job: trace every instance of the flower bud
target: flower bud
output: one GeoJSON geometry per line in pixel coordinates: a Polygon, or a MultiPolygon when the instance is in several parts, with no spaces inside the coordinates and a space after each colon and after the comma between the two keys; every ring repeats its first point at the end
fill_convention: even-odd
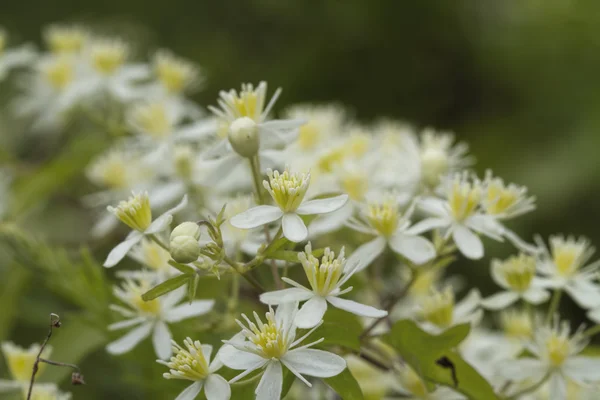
{"type": "Polygon", "coordinates": [[[196,223],[187,221],[189,222],[183,222],[173,229],[170,236],[170,240],[173,241],[176,237],[183,236],[189,236],[195,239],[196,241],[200,239],[201,232],[199,227],[196,223]]]}
{"type": "Polygon", "coordinates": [[[228,135],[229,141],[235,151],[241,156],[249,158],[257,154],[259,147],[259,142],[258,127],[255,121],[247,117],[243,117],[235,120],[230,126],[228,135]]]}
{"type": "Polygon", "coordinates": [[[183,235],[180,236],[172,237],[170,244],[170,252],[171,256],[176,262],[186,264],[197,260],[201,253],[201,247],[197,239],[191,236],[183,235]]]}

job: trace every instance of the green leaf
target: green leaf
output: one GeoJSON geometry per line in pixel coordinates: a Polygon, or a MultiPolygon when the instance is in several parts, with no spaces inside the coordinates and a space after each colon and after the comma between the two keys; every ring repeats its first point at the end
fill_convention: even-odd
{"type": "Polygon", "coordinates": [[[461,324],[453,327],[438,335],[433,335],[422,330],[413,320],[400,320],[393,326],[388,338],[389,343],[396,349],[407,363],[421,376],[427,381],[450,387],[466,395],[469,399],[478,400],[493,400],[498,399],[491,385],[470,365],[461,358],[459,354],[452,350],[457,346],[468,336],[470,329],[470,324],[461,324]]]}
{"type": "Polygon", "coordinates": [[[324,317],[324,321],[322,325],[306,339],[306,344],[324,337],[324,341],[318,346],[337,345],[360,352],[361,345],[359,337],[363,330],[360,320],[354,315],[345,311],[329,307],[324,317]]]}
{"type": "Polygon", "coordinates": [[[18,311],[18,303],[23,291],[31,277],[31,273],[26,269],[16,263],[12,263],[7,270],[0,273],[1,278],[0,283],[0,305],[2,303],[3,311],[0,315],[0,340],[5,339],[10,332],[13,325],[13,321],[18,311]]]}
{"type": "Polygon", "coordinates": [[[344,400],[364,400],[364,396],[360,387],[358,383],[347,367],[343,372],[336,376],[329,378],[324,378],[323,381],[335,391],[344,400]]]}
{"type": "Polygon", "coordinates": [[[168,280],[156,286],[148,291],[141,296],[144,301],[149,301],[154,299],[179,288],[188,282],[192,283],[194,282],[190,282],[193,278],[194,275],[188,274],[182,274],[168,280]]]}
{"type": "Polygon", "coordinates": [[[281,397],[282,399],[287,395],[293,384],[296,378],[294,374],[290,372],[287,368],[284,368],[283,373],[283,377],[282,392],[281,397]]]}
{"type": "Polygon", "coordinates": [[[169,260],[168,264],[172,266],[181,272],[185,274],[191,274],[195,273],[195,269],[189,265],[178,263],[175,261],[171,259],[172,260],[169,260]]]}

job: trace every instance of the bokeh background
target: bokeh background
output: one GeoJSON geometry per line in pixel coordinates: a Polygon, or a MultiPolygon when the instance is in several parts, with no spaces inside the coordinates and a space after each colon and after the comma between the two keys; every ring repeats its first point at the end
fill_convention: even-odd
{"type": "MultiPolygon", "coordinates": [[[[534,234],[572,233],[589,237],[593,243],[600,243],[600,206],[600,169],[598,159],[600,144],[600,2],[593,0],[434,0],[412,1],[384,0],[318,0],[290,1],[272,0],[218,1],[184,0],[105,0],[96,2],[76,0],[27,0],[0,2],[0,24],[20,41],[40,41],[40,28],[54,22],[77,22],[108,33],[121,35],[136,44],[140,58],[163,46],[200,64],[208,78],[202,91],[193,97],[202,105],[213,104],[219,90],[238,86],[240,82],[267,80],[271,87],[281,86],[284,90],[277,109],[297,102],[340,103],[351,109],[357,119],[367,122],[384,117],[401,119],[420,127],[430,126],[455,132],[458,138],[469,142],[479,174],[490,168],[507,180],[526,185],[538,199],[538,210],[520,219],[520,226],[511,226],[529,241],[534,234]]],[[[165,391],[182,389],[180,385],[153,387],[163,369],[149,363],[130,366],[135,354],[123,359],[109,357],[100,349],[79,344],[81,337],[91,343],[100,338],[88,337],[85,320],[67,334],[57,333],[56,341],[86,355],[82,366],[90,383],[88,390],[74,389],[75,399],[123,399],[168,398],[165,391]]],[[[10,254],[5,251],[0,275],[0,339],[12,338],[22,344],[41,340],[46,333],[45,322],[48,311],[70,312],[57,296],[41,289],[34,273],[7,273],[10,254]]],[[[72,205],[73,193],[57,193],[50,202],[28,213],[24,223],[62,244],[78,240],[89,219],[82,210],[62,213],[72,205]]],[[[485,292],[491,292],[487,267],[464,262],[458,268],[485,292]]],[[[20,158],[43,166],[50,151],[28,142],[17,148],[20,158]]],[[[86,149],[97,144],[82,144],[82,149],[66,156],[86,160],[86,149]]],[[[0,138],[5,142],[12,129],[0,119],[0,138]]],[[[505,247],[491,245],[490,254],[506,255],[505,247]]],[[[36,190],[23,196],[34,205],[36,190]]],[[[70,183],[83,179],[75,174],[66,178],[70,183]]],[[[54,176],[50,173],[40,179],[41,186],[54,176]]],[[[571,310],[569,300],[563,301],[564,309],[571,310]]],[[[569,317],[583,319],[575,310],[569,317]]],[[[89,302],[101,301],[91,295],[89,302]]]]}

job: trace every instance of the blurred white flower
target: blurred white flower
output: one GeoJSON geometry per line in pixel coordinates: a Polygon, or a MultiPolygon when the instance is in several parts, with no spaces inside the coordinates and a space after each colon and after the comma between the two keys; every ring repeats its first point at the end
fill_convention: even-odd
{"type": "Polygon", "coordinates": [[[54,54],[61,54],[76,55],[80,54],[90,37],[89,32],[84,27],[75,25],[61,25],[53,24],[45,28],[44,28],[42,36],[48,47],[54,54]]]}
{"type": "Polygon", "coordinates": [[[305,252],[298,253],[298,257],[302,265],[310,285],[309,289],[286,277],[281,279],[295,287],[260,294],[260,302],[271,305],[277,305],[287,302],[306,302],[300,309],[296,316],[295,323],[299,328],[312,328],[321,322],[329,304],[335,307],[363,317],[379,318],[387,316],[387,311],[382,310],[350,300],[338,297],[343,294],[348,293],[353,287],[341,288],[355,272],[358,262],[352,265],[346,263],[343,248],[336,259],[331,249],[327,247],[320,263],[312,254],[312,248],[310,243],[305,246],[305,252]]]}
{"type": "Polygon", "coordinates": [[[481,299],[481,295],[477,289],[472,289],[460,302],[456,303],[453,288],[449,286],[440,291],[434,288],[430,289],[429,295],[419,299],[418,312],[424,321],[421,324],[424,329],[436,333],[455,325],[466,322],[470,323],[474,326],[478,325],[483,316],[483,311],[479,308],[481,299]]]}
{"type": "Polygon", "coordinates": [[[107,351],[112,354],[122,354],[128,352],[143,340],[152,334],[153,347],[158,358],[167,359],[172,355],[171,342],[171,334],[167,324],[174,323],[190,318],[205,314],[212,310],[215,300],[196,300],[178,305],[185,295],[186,291],[185,286],[158,298],[148,301],[142,300],[142,294],[151,289],[154,282],[146,279],[126,279],[120,287],[114,287],[114,295],[126,306],[112,305],[111,309],[117,312],[127,319],[108,326],[108,330],[117,330],[134,327],[129,333],[107,345],[107,351]]]}
{"type": "Polygon", "coordinates": [[[407,364],[395,364],[393,371],[393,375],[396,379],[393,384],[394,391],[402,395],[402,398],[413,400],[421,399],[426,400],[462,400],[467,398],[449,388],[443,387],[439,387],[430,392],[426,385],[426,384],[418,374],[407,364]]]}
{"type": "MultiPolygon", "coordinates": [[[[31,377],[34,363],[41,349],[41,345],[36,343],[31,345],[28,349],[23,348],[9,341],[0,343],[0,348],[2,351],[3,357],[6,363],[9,374],[12,380],[6,380],[0,379],[0,393],[13,391],[23,387],[28,387],[31,377]]],[[[44,349],[41,355],[42,358],[49,358],[53,350],[51,345],[47,345],[44,349]]],[[[39,363],[39,371],[44,370],[48,365],[44,363],[39,363]]]]}
{"type": "Polygon", "coordinates": [[[283,380],[282,364],[299,379],[311,388],[312,384],[302,375],[324,378],[339,375],[346,367],[346,361],[338,355],[325,351],[309,348],[323,341],[323,339],[300,347],[296,347],[314,331],[316,327],[297,340],[295,319],[297,311],[297,303],[289,302],[279,306],[275,312],[271,309],[266,314],[266,323],[254,312],[255,323],[242,314],[248,326],[237,320],[238,324],[242,327],[242,331],[231,340],[225,341],[226,345],[221,349],[221,360],[227,367],[237,370],[245,370],[229,382],[231,383],[238,381],[249,374],[259,369],[265,369],[255,392],[257,400],[279,400],[281,396],[283,380]]]}
{"type": "MultiPolygon", "coordinates": [[[[72,398],[71,393],[67,393],[61,392],[56,384],[50,383],[35,383],[32,389],[30,400],[69,400],[72,398]]],[[[29,390],[27,386],[22,387],[23,399],[27,398],[27,395],[29,390]]]]}
{"type": "Polygon", "coordinates": [[[22,67],[30,66],[35,61],[37,54],[33,46],[28,44],[15,48],[7,48],[8,36],[5,30],[0,27],[0,81],[2,81],[12,69],[22,67]]]}

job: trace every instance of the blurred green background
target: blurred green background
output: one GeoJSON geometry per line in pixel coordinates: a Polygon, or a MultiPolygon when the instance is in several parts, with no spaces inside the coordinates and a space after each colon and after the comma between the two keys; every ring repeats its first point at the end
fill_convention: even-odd
{"type": "MultiPolygon", "coordinates": [[[[194,97],[201,105],[213,104],[219,90],[239,86],[239,82],[267,80],[272,87],[281,86],[284,90],[277,109],[297,102],[340,102],[352,110],[358,119],[367,122],[384,116],[402,119],[421,127],[428,126],[456,132],[459,139],[467,141],[477,159],[478,173],[490,168],[505,179],[528,186],[538,198],[538,211],[521,218],[513,228],[529,241],[534,234],[572,233],[589,237],[593,243],[600,243],[599,219],[600,173],[598,154],[600,147],[600,34],[600,2],[593,0],[446,0],[402,1],[396,0],[292,1],[270,0],[227,1],[171,0],[106,0],[94,2],[77,0],[27,0],[1,2],[0,24],[19,39],[39,42],[41,27],[54,22],[79,22],[108,33],[121,35],[137,44],[140,58],[162,46],[199,63],[208,77],[206,87],[194,97]]],[[[96,392],[75,388],[75,398],[101,399],[167,398],[163,393],[153,392],[151,387],[134,384],[159,379],[162,369],[149,364],[132,371],[129,362],[107,357],[100,348],[82,363],[96,392]]],[[[45,334],[43,322],[51,296],[36,293],[35,281],[25,277],[23,294],[15,304],[4,307],[15,316],[10,325],[0,327],[0,338],[12,337],[23,343],[40,340],[45,334]]],[[[489,275],[485,262],[470,270],[469,279],[477,285],[489,275]]],[[[57,238],[69,239],[69,220],[50,224],[57,238]]],[[[0,300],[19,282],[5,274],[0,300]]],[[[506,256],[509,246],[491,246],[491,254],[506,256]]],[[[21,149],[22,156],[28,158],[28,149],[21,149]]],[[[177,392],[181,385],[170,386],[177,392]]]]}

